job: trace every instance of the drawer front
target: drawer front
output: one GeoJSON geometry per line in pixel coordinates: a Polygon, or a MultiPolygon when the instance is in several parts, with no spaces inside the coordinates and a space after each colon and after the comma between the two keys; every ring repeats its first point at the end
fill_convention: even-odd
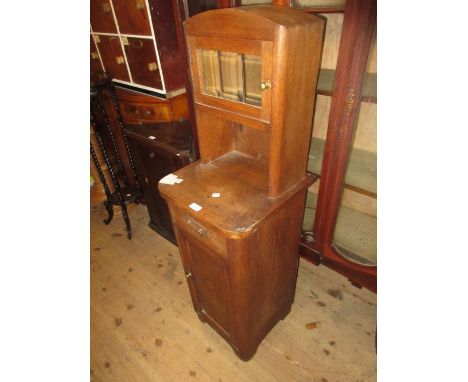
{"type": "Polygon", "coordinates": [[[96,41],[98,44],[99,48],[106,72],[108,76],[115,79],[119,79],[125,81],[129,81],[129,77],[128,72],[120,42],[119,38],[115,36],[99,35],[96,41]]]}
{"type": "Polygon", "coordinates": [[[161,90],[163,87],[154,45],[153,40],[140,38],[133,38],[129,37],[124,40],[124,46],[126,55],[134,83],[147,86],[153,87],[161,90]]]}
{"type": "Polygon", "coordinates": [[[120,101],[120,107],[123,120],[128,123],[163,122],[172,120],[171,108],[169,104],[165,103],[147,104],[149,103],[131,103],[123,101],[120,101]]]}
{"type": "Polygon", "coordinates": [[[145,35],[150,36],[151,32],[147,10],[145,0],[113,0],[114,9],[119,26],[120,33],[126,34],[145,35]]]}
{"type": "Polygon", "coordinates": [[[190,237],[208,247],[220,257],[226,257],[226,238],[219,233],[211,229],[208,225],[204,224],[189,214],[181,211],[171,206],[171,213],[174,223],[180,230],[184,232],[187,237],[190,237]]]}

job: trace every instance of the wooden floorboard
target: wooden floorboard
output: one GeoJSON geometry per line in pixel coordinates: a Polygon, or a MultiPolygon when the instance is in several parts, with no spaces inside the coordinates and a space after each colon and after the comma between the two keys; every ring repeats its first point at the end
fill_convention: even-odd
{"type": "Polygon", "coordinates": [[[213,381],[217,382],[246,381],[376,381],[375,331],[376,327],[376,295],[366,290],[353,287],[345,278],[323,266],[317,267],[303,260],[300,263],[295,301],[288,317],[276,325],[263,342],[252,360],[246,363],[237,358],[231,348],[207,325],[202,323],[194,312],[179,256],[177,247],[154,232],[147,225],[148,218],[144,206],[137,206],[130,211],[133,235],[132,240],[127,240],[122,219],[117,210],[113,221],[107,227],[101,222],[106,214],[101,204],[93,203],[91,210],[91,381],[213,381]]]}

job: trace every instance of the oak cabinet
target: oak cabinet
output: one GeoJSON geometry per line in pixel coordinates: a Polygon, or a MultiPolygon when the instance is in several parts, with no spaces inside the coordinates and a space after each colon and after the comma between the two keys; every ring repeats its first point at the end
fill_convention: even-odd
{"type": "Polygon", "coordinates": [[[322,19],[296,10],[272,6],[259,6],[218,10],[201,13],[186,21],[185,26],[200,152],[200,159],[159,182],[159,192],[167,200],[194,307],[201,320],[208,323],[230,344],[241,359],[248,360],[254,355],[259,344],[276,323],[287,315],[293,302],[299,255],[298,248],[307,188],[316,180],[315,176],[306,174],[307,157],[324,24],[322,19]],[[302,46],[304,38],[311,44],[302,46]],[[297,71],[306,66],[309,70],[297,71]]]}

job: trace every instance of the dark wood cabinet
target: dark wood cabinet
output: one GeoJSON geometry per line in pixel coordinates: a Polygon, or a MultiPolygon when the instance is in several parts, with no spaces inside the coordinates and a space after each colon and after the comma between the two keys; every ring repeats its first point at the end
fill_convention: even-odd
{"type": "Polygon", "coordinates": [[[324,25],[321,18],[286,8],[267,6],[259,6],[210,11],[198,14],[185,22],[185,29],[189,56],[201,159],[175,172],[176,179],[164,179],[159,182],[159,191],[168,203],[194,307],[201,320],[208,323],[227,341],[242,360],[250,360],[263,339],[276,323],[287,315],[293,303],[299,256],[298,249],[307,188],[316,180],[315,176],[306,174],[307,156],[324,25]],[[304,39],[310,43],[302,47],[304,39]]]}
{"type": "Polygon", "coordinates": [[[96,45],[96,51],[103,71],[113,80],[122,84],[158,93],[162,98],[170,98],[186,92],[186,66],[179,42],[177,31],[178,18],[175,16],[172,1],[160,0],[105,0],[101,1],[93,0],[91,4],[91,33],[96,45]]]}
{"type": "Polygon", "coordinates": [[[190,163],[192,159],[190,152],[191,130],[189,122],[173,122],[139,125],[127,125],[126,130],[132,154],[140,181],[144,198],[150,218],[149,226],[169,240],[175,243],[174,233],[168,208],[165,200],[160,196],[157,186],[160,179],[190,163]]]}

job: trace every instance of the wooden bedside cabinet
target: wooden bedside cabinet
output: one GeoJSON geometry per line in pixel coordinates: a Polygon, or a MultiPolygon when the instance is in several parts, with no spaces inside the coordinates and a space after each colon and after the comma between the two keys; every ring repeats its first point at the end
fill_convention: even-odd
{"type": "Polygon", "coordinates": [[[316,178],[306,174],[307,159],[324,26],[323,19],[293,9],[271,6],[252,6],[203,12],[185,22],[201,159],[175,172],[175,177],[160,180],[159,191],[168,203],[194,307],[200,319],[207,322],[230,344],[241,359],[247,361],[253,356],[262,340],[278,321],[287,315],[293,303],[299,256],[298,251],[306,192],[316,178]]]}
{"type": "Polygon", "coordinates": [[[158,192],[157,185],[160,179],[166,175],[179,169],[190,163],[192,159],[190,152],[191,134],[191,128],[188,121],[182,122],[171,122],[140,125],[127,125],[125,129],[141,186],[150,219],[148,226],[172,242],[176,242],[167,204],[158,192]]]}

